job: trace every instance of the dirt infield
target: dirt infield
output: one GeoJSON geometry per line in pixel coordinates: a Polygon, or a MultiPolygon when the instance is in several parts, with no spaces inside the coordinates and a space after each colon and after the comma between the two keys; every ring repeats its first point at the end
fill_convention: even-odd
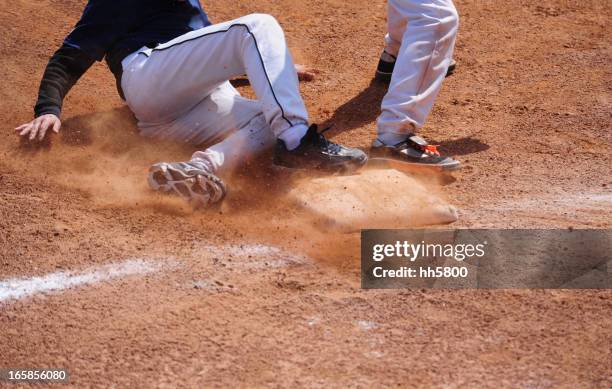
{"type": "MultiPolygon", "coordinates": [[[[12,128],[30,119],[40,77],[48,58],[77,19],[85,1],[21,0],[2,4],[0,46],[0,280],[24,292],[18,296],[0,294],[0,367],[68,367],[73,386],[295,386],[548,387],[612,387],[612,293],[608,291],[533,290],[529,291],[444,290],[362,291],[359,284],[359,235],[322,231],[284,202],[282,179],[263,169],[237,179],[238,195],[219,209],[193,212],[176,199],[156,196],[147,189],[144,172],[152,162],[188,157],[190,148],[139,139],[132,118],[117,95],[111,73],[101,64],[96,64],[71,92],[65,103],[62,132],[41,148],[19,142],[12,128]],[[71,287],[48,294],[39,293],[50,284],[71,287]]],[[[465,165],[449,182],[426,182],[460,211],[456,228],[612,228],[612,220],[612,44],[612,6],[606,1],[456,1],[462,22],[456,51],[457,71],[448,79],[423,134],[465,165]]],[[[254,12],[272,13],[282,24],[297,61],[320,70],[315,80],[301,85],[313,122],[334,123],[333,140],[366,149],[371,142],[384,86],[372,81],[384,34],[385,0],[231,1],[203,1],[214,22],[254,12]]]]}

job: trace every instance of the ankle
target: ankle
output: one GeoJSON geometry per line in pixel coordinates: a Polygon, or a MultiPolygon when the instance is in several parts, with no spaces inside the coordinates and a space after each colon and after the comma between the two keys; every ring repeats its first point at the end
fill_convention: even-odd
{"type": "Polygon", "coordinates": [[[287,150],[291,151],[299,147],[302,139],[306,134],[308,130],[308,126],[305,124],[301,124],[292,127],[282,132],[278,137],[284,144],[287,150]]]}
{"type": "Polygon", "coordinates": [[[385,134],[379,134],[377,139],[387,146],[394,146],[408,139],[409,135],[410,134],[408,134],[383,133],[385,134]]]}
{"type": "Polygon", "coordinates": [[[190,162],[195,162],[199,164],[203,164],[209,172],[214,173],[217,171],[219,166],[223,164],[223,157],[210,153],[198,151],[194,154],[190,160],[190,162]]]}

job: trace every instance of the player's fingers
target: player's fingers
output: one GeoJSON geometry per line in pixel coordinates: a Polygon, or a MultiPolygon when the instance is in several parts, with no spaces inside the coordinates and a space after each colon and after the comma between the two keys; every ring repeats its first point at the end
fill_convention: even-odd
{"type": "Polygon", "coordinates": [[[313,69],[311,69],[304,65],[300,64],[296,64],[295,67],[296,73],[297,71],[298,79],[301,81],[311,81],[315,79],[315,76],[318,71],[313,69]]]}
{"type": "Polygon", "coordinates": [[[53,130],[55,133],[59,133],[59,130],[61,126],[61,121],[58,119],[53,122],[53,130]]]}
{"type": "Polygon", "coordinates": [[[39,129],[41,125],[41,121],[40,120],[36,120],[33,124],[32,128],[30,131],[29,140],[31,141],[35,139],[39,129]]]}
{"type": "Polygon", "coordinates": [[[30,130],[28,138],[31,141],[35,139],[38,130],[34,127],[30,130]]]}
{"type": "Polygon", "coordinates": [[[23,124],[15,128],[15,131],[21,131],[26,128],[26,127],[30,125],[30,123],[25,123],[27,124],[23,124]]]}
{"type": "Polygon", "coordinates": [[[315,74],[310,72],[302,72],[298,73],[298,79],[301,81],[313,81],[315,77],[315,74]]]}
{"type": "Polygon", "coordinates": [[[43,140],[46,133],[51,124],[49,120],[45,118],[41,124],[38,135],[38,140],[41,141],[43,140]]]}
{"type": "Polygon", "coordinates": [[[24,135],[28,134],[31,129],[31,124],[28,124],[20,133],[19,135],[22,136],[26,136],[24,135]]]}

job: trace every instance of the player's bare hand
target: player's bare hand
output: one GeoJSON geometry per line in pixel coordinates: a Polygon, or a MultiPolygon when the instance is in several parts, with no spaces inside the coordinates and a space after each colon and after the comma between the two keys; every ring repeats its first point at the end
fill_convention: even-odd
{"type": "Polygon", "coordinates": [[[298,75],[298,79],[301,81],[313,81],[319,72],[318,70],[310,68],[304,65],[300,64],[295,64],[295,69],[298,75]]]}
{"type": "Polygon", "coordinates": [[[42,141],[49,130],[58,133],[61,126],[61,121],[55,114],[46,114],[38,117],[31,121],[20,126],[14,129],[23,137],[27,137],[31,141],[42,141]]]}

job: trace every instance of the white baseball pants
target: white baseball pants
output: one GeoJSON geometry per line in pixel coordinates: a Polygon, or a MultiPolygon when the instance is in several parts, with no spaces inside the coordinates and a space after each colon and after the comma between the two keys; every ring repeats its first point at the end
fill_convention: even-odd
{"type": "Polygon", "coordinates": [[[452,0],[388,0],[388,33],[385,38],[385,51],[397,58],[388,92],[383,99],[380,116],[377,124],[379,137],[386,143],[402,141],[405,135],[423,126],[439,93],[452,58],[459,21],[458,14],[452,0]]]}
{"type": "Polygon", "coordinates": [[[207,160],[215,171],[232,169],[246,158],[254,156],[273,144],[276,137],[282,139],[290,150],[297,146],[307,130],[308,116],[300,94],[297,75],[281,27],[271,15],[253,14],[235,20],[213,25],[185,34],[155,48],[143,48],[124,59],[121,84],[127,103],[137,118],[140,133],[147,137],[170,139],[197,145],[214,145],[196,153],[191,157],[207,160]],[[246,73],[259,100],[251,100],[241,97],[227,80],[246,73]]]}

